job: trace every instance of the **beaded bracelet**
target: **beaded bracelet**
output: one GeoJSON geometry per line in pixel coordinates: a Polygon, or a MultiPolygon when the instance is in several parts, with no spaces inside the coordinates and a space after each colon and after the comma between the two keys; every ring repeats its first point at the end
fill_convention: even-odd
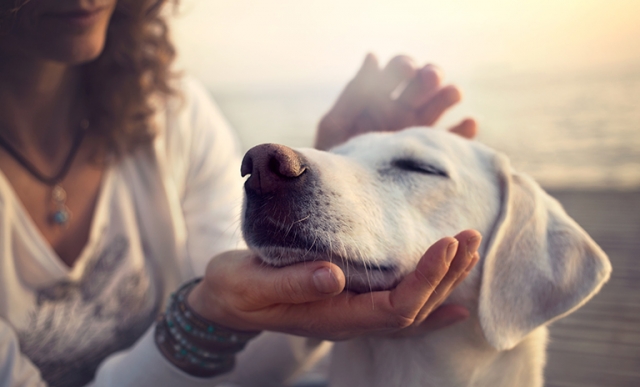
{"type": "Polygon", "coordinates": [[[235,366],[235,354],[243,349],[248,341],[257,336],[261,332],[243,332],[220,326],[199,315],[189,307],[186,301],[189,293],[202,279],[198,278],[188,282],[170,296],[165,313],[160,316],[156,324],[155,337],[156,344],[166,358],[182,370],[194,376],[205,377],[212,377],[230,371],[235,366]]]}

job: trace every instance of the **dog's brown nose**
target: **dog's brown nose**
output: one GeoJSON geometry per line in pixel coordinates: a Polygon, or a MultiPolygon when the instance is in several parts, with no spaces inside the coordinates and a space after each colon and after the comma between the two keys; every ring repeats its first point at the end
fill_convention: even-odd
{"type": "Polygon", "coordinates": [[[274,144],[263,144],[251,148],[244,156],[241,167],[241,173],[243,177],[250,173],[250,176],[245,184],[246,188],[256,191],[261,194],[273,192],[284,185],[298,179],[306,170],[304,159],[301,155],[292,149],[282,145],[274,144]]]}

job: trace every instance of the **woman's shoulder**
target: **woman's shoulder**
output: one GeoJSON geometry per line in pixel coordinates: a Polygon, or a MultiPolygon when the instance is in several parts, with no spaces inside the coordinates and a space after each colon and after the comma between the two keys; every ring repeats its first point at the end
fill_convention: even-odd
{"type": "Polygon", "coordinates": [[[221,114],[217,106],[214,101],[210,92],[201,81],[194,77],[189,75],[183,75],[175,80],[175,88],[177,91],[177,103],[183,102],[181,106],[192,113],[198,113],[198,111],[203,110],[209,113],[216,113],[223,119],[221,114]]]}
{"type": "Polygon", "coordinates": [[[184,76],[175,81],[176,95],[166,100],[157,113],[157,128],[158,132],[155,144],[156,155],[158,160],[163,159],[166,166],[165,170],[171,173],[175,182],[184,187],[189,175],[205,169],[231,169],[235,171],[239,166],[240,152],[241,148],[238,139],[212,98],[208,90],[195,78],[188,76],[184,76]]]}

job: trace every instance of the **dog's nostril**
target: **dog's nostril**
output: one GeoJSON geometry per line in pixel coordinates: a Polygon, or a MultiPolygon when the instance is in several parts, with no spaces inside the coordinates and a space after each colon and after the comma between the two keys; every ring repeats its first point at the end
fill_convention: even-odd
{"type": "Polygon", "coordinates": [[[243,177],[253,172],[253,161],[252,157],[248,154],[246,154],[242,161],[241,166],[241,176],[243,177]]]}
{"type": "Polygon", "coordinates": [[[280,176],[281,175],[286,176],[286,174],[281,173],[280,168],[281,168],[281,164],[277,157],[271,157],[269,160],[268,165],[268,169],[273,173],[280,176]]]}
{"type": "Polygon", "coordinates": [[[268,162],[267,167],[269,171],[281,177],[290,178],[294,178],[300,176],[304,172],[305,168],[301,163],[301,161],[297,154],[293,153],[289,154],[280,152],[272,154],[268,162]]]}

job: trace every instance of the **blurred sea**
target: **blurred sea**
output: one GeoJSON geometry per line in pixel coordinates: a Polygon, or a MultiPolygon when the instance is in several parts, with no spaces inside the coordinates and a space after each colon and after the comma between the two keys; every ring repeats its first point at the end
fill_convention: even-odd
{"type": "MultiPolygon", "coordinates": [[[[438,126],[446,127],[467,116],[475,117],[481,125],[478,140],[508,155],[517,169],[530,174],[547,188],[580,188],[633,190],[640,188],[640,70],[574,74],[531,74],[483,75],[454,81],[464,92],[464,102],[443,117],[438,126]]],[[[311,146],[316,125],[320,118],[331,106],[343,85],[324,85],[280,88],[232,88],[211,90],[215,100],[238,133],[245,149],[264,142],[275,142],[296,147],[311,146]]]]}

